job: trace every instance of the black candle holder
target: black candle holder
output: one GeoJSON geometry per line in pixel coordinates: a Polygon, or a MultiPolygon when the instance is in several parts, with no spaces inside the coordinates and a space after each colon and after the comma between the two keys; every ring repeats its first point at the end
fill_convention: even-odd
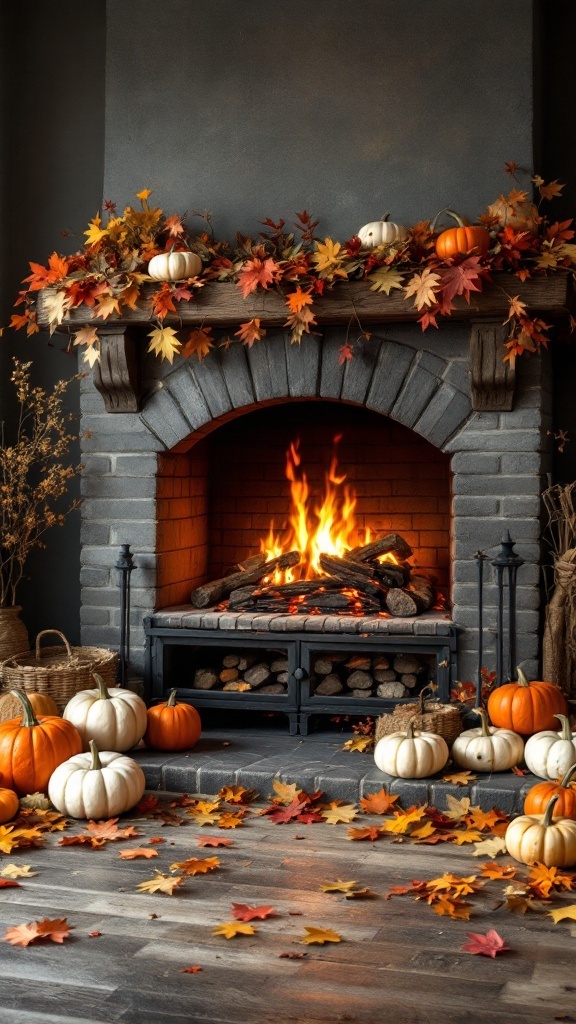
{"type": "Polygon", "coordinates": [[[500,552],[491,563],[496,572],[497,596],[497,639],[496,662],[496,686],[501,685],[506,680],[516,679],[517,650],[516,645],[516,629],[517,571],[524,563],[524,559],[514,552],[515,543],[507,530],[501,542],[500,552]],[[505,648],[504,611],[504,590],[506,583],[508,587],[508,635],[507,668],[506,677],[504,676],[505,648]]]}
{"type": "Polygon", "coordinates": [[[130,579],[132,571],[136,568],[130,548],[130,544],[121,544],[119,558],[115,566],[119,573],[120,599],[120,636],[119,659],[117,673],[117,682],[122,688],[126,684],[128,673],[130,657],[130,579]]]}

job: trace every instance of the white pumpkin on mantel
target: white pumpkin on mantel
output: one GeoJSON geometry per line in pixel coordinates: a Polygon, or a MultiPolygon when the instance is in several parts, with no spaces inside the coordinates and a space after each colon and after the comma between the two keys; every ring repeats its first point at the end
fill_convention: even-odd
{"type": "Polygon", "coordinates": [[[173,282],[195,277],[202,271],[202,261],[198,254],[188,251],[169,252],[158,254],[151,259],[148,265],[148,274],[153,280],[173,282]]]}
{"type": "Polygon", "coordinates": [[[519,764],[522,759],[524,751],[524,742],[518,734],[510,730],[489,726],[487,712],[483,709],[475,709],[481,718],[481,727],[463,731],[453,743],[451,751],[452,758],[458,767],[483,772],[491,772],[506,771],[519,764]]]}
{"type": "Polygon", "coordinates": [[[533,774],[550,781],[555,781],[565,775],[569,768],[576,763],[576,735],[572,733],[569,720],[565,715],[559,714],[554,716],[561,722],[561,732],[546,730],[536,733],[530,737],[526,743],[524,754],[525,761],[527,766],[533,774]]]}
{"type": "Polygon", "coordinates": [[[408,236],[408,232],[406,227],[388,220],[388,213],[378,221],[371,222],[363,226],[358,232],[358,236],[364,248],[373,248],[383,245],[390,245],[396,242],[401,242],[406,240],[408,236]]]}
{"type": "Polygon", "coordinates": [[[392,733],[381,738],[376,745],[374,752],[374,760],[380,770],[395,777],[411,779],[424,778],[435,774],[444,768],[448,760],[449,751],[445,740],[438,734],[414,730],[414,721],[410,720],[406,731],[392,733]]]}
{"type": "Polygon", "coordinates": [[[63,717],[74,725],[80,734],[86,751],[89,746],[90,740],[94,740],[100,750],[123,752],[135,746],[142,739],[147,727],[147,708],[142,698],[132,691],[124,688],[107,688],[101,676],[92,673],[98,688],[80,691],[73,696],[64,709],[63,717]]]}
{"type": "Polygon", "coordinates": [[[93,739],[90,743],[90,752],[76,755],[61,764],[53,773],[49,781],[48,790],[49,798],[59,812],[74,819],[108,820],[132,809],[140,801],[145,789],[145,775],[135,760],[113,751],[99,751],[93,739]]]}

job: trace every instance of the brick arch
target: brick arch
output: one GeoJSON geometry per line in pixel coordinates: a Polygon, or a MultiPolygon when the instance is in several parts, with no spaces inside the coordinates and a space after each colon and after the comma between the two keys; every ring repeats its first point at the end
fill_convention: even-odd
{"type": "Polygon", "coordinates": [[[470,398],[449,379],[450,361],[410,344],[375,336],[364,342],[359,352],[352,360],[339,365],[338,352],[345,339],[343,330],[333,329],[325,332],[324,338],[306,338],[300,346],[290,344],[287,336],[278,333],[250,349],[236,344],[216,351],[203,361],[183,363],[170,373],[147,403],[140,418],[157,439],[161,448],[184,451],[190,446],[190,434],[202,436],[227,420],[258,407],[293,400],[327,399],[362,406],[385,415],[412,429],[438,448],[444,449],[449,440],[464,424],[471,414],[470,398]]]}

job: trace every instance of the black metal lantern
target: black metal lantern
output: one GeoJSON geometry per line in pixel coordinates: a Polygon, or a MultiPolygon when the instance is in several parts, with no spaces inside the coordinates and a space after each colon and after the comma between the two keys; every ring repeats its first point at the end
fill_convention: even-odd
{"type": "Polygon", "coordinates": [[[504,680],[505,645],[504,640],[504,587],[508,586],[508,641],[506,679],[511,681],[516,675],[516,603],[517,571],[524,563],[524,559],[514,552],[515,543],[507,530],[501,542],[500,552],[491,563],[496,572],[497,594],[497,640],[496,663],[496,685],[500,685],[504,680]]]}
{"type": "Polygon", "coordinates": [[[117,681],[120,686],[125,686],[128,673],[130,654],[130,577],[133,570],[138,567],[134,564],[132,554],[130,550],[130,544],[121,544],[119,558],[115,566],[119,573],[120,599],[120,636],[119,659],[117,675],[117,681]]]}

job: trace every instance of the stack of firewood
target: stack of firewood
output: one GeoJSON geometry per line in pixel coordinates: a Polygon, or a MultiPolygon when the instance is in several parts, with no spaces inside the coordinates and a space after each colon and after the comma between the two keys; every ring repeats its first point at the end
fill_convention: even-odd
{"type": "Polygon", "coordinates": [[[197,690],[219,690],[229,692],[241,692],[256,691],[263,694],[281,694],[286,692],[288,687],[288,659],[284,654],[271,652],[256,656],[240,652],[236,654],[231,653],[224,656],[220,664],[197,668],[194,674],[192,685],[197,690]]]}
{"type": "Polygon", "coordinates": [[[218,605],[227,600],[229,611],[287,614],[305,613],[373,615],[385,612],[397,617],[413,617],[431,609],[435,602],[435,589],[428,578],[414,573],[408,560],[413,550],[399,534],[388,534],[369,544],[351,549],[344,558],[322,553],[319,560],[324,576],[282,584],[266,582],[276,569],[295,567],[300,561],[300,554],[295,551],[267,560],[264,555],[256,555],[239,565],[227,576],[196,588],[190,596],[194,607],[203,608],[218,605]],[[393,555],[395,561],[379,560],[386,555],[393,555]]]}
{"type": "Polygon", "coordinates": [[[315,658],[312,666],[311,687],[315,696],[342,696],[363,699],[374,697],[389,699],[399,699],[413,695],[414,691],[427,682],[431,667],[426,658],[411,654],[381,655],[360,654],[349,657],[336,653],[320,654],[315,658]]]}

